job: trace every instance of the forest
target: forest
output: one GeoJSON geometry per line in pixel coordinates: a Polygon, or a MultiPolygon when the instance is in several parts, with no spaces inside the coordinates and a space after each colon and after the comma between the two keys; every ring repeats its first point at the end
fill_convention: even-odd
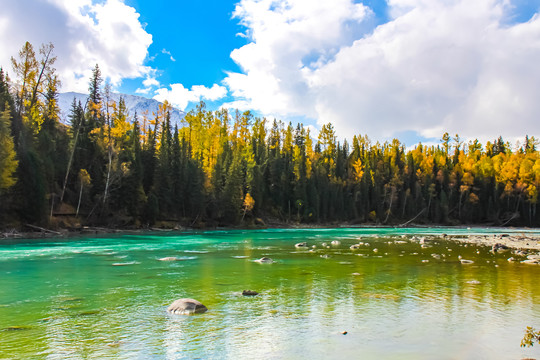
{"type": "Polygon", "coordinates": [[[457,135],[443,134],[438,146],[419,145],[409,150],[397,139],[383,143],[371,141],[367,135],[356,134],[350,142],[338,139],[332,124],[324,124],[315,140],[306,126],[253,116],[251,111],[208,110],[202,101],[178,124],[171,124],[169,103],[164,103],[157,113],[131,114],[122,99],[116,102],[110,100],[111,89],[103,80],[97,64],[89,81],[87,103],[73,101],[68,119],[61,119],[57,102],[60,82],[55,70],[54,46],[46,43],[36,52],[28,41],[12,61],[12,73],[0,69],[0,228],[20,228],[27,224],[58,228],[77,228],[85,225],[124,228],[183,226],[198,228],[222,226],[263,226],[267,224],[362,224],[385,225],[430,224],[452,225],[475,224],[506,226],[540,226],[540,217],[537,210],[540,181],[540,157],[537,138],[526,136],[521,144],[512,145],[501,137],[485,144],[476,141],[464,141],[457,135]]]}

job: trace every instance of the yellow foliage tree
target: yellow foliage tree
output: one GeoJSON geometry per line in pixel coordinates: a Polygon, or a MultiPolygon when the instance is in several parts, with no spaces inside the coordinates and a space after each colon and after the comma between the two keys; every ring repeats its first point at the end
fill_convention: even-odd
{"type": "Polygon", "coordinates": [[[11,136],[10,125],[10,111],[9,106],[6,105],[6,110],[0,114],[0,194],[15,184],[16,180],[13,175],[17,169],[18,161],[16,160],[16,156],[13,139],[11,136]]]}
{"type": "Polygon", "coordinates": [[[255,203],[255,201],[249,192],[247,193],[246,193],[243,204],[244,211],[242,219],[243,220],[247,212],[249,211],[249,212],[253,210],[255,203]]]}

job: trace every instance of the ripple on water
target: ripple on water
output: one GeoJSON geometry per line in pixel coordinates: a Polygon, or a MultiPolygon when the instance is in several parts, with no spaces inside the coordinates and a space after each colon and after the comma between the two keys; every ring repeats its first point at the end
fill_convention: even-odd
{"type": "Polygon", "coordinates": [[[128,262],[118,262],[110,264],[113,266],[124,266],[137,265],[141,263],[137,261],[130,261],[128,262]]]}
{"type": "MultiPolygon", "coordinates": [[[[45,356],[64,358],[210,358],[217,353],[224,358],[269,357],[291,358],[328,357],[352,358],[359,353],[372,355],[365,358],[398,358],[396,354],[414,354],[409,358],[435,358],[438,353],[449,354],[458,343],[456,351],[486,352],[486,358],[497,358],[496,354],[509,354],[509,358],[538,357],[527,349],[519,349],[519,339],[523,334],[522,318],[540,321],[540,311],[537,306],[540,292],[534,285],[540,270],[506,263],[506,257],[475,253],[476,247],[457,247],[442,241],[432,250],[422,250],[419,244],[387,244],[389,237],[367,238],[361,230],[350,231],[350,241],[338,235],[341,230],[320,232],[303,230],[303,232],[268,232],[275,240],[266,239],[263,232],[252,232],[253,238],[248,244],[242,243],[247,236],[231,231],[231,245],[213,246],[225,239],[210,232],[209,239],[171,236],[150,238],[132,237],[127,240],[119,238],[97,250],[77,244],[79,255],[71,249],[77,260],[61,259],[49,262],[35,255],[41,250],[34,249],[21,261],[0,265],[10,271],[0,278],[0,329],[10,326],[32,325],[35,332],[12,330],[0,333],[0,358],[37,358],[45,356]],[[362,255],[346,250],[341,255],[331,251],[289,255],[292,243],[309,240],[299,234],[308,234],[312,245],[340,238],[347,249],[360,236],[385,255],[385,260],[371,259],[375,254],[367,247],[362,255]],[[200,300],[211,309],[204,316],[174,317],[166,315],[166,306],[180,295],[200,300]],[[207,246],[213,254],[198,257],[200,261],[162,263],[155,260],[161,256],[195,253],[208,253],[207,246]],[[254,266],[250,261],[262,257],[264,253],[274,253],[281,266],[254,266]],[[125,263],[143,259],[142,265],[113,270],[111,262],[125,263]],[[239,294],[242,289],[251,289],[263,292],[263,296],[244,298],[239,294]],[[457,255],[473,260],[484,268],[460,265],[457,255]],[[93,250],[106,256],[126,255],[126,258],[102,258],[87,255],[93,250]],[[325,261],[318,257],[326,252],[336,256],[325,261]],[[31,303],[16,302],[23,297],[35,300],[31,303]],[[430,266],[420,266],[422,259],[430,259],[430,266]],[[502,265],[496,271],[493,265],[495,259],[502,265]],[[442,263],[445,254],[453,263],[442,263]],[[464,337],[475,339],[474,343],[462,341],[464,337]],[[390,337],[392,348],[383,346],[390,337]],[[446,247],[454,247],[454,252],[447,252],[446,247]],[[314,234],[323,234],[316,242],[314,234]],[[1,289],[15,289],[7,294],[1,289]]],[[[54,256],[62,256],[65,247],[53,250],[54,256]]],[[[0,256],[10,256],[0,249],[0,256]]]]}
{"type": "Polygon", "coordinates": [[[165,262],[185,261],[190,260],[194,260],[198,258],[197,256],[170,256],[172,257],[167,257],[157,258],[157,260],[165,262]]]}

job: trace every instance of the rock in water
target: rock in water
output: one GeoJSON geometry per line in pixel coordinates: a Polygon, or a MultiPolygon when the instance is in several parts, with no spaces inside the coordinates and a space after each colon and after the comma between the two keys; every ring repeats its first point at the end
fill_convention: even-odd
{"type": "Polygon", "coordinates": [[[181,260],[176,257],[164,257],[162,258],[157,259],[160,261],[174,261],[181,260]]]}
{"type": "Polygon", "coordinates": [[[497,243],[492,246],[492,250],[490,250],[494,253],[500,253],[508,251],[510,249],[509,247],[505,245],[500,243],[497,243]]]}
{"type": "Polygon", "coordinates": [[[207,311],[207,307],[200,302],[196,300],[188,298],[183,298],[175,301],[168,307],[167,311],[174,314],[189,315],[199,313],[203,313],[207,311]]]}
{"type": "Polygon", "coordinates": [[[258,292],[250,290],[243,290],[242,295],[245,296],[254,296],[258,295],[258,292]]]}
{"type": "Polygon", "coordinates": [[[253,260],[256,262],[266,264],[270,264],[274,262],[273,259],[267,257],[263,257],[263,258],[257,260],[253,260]]]}

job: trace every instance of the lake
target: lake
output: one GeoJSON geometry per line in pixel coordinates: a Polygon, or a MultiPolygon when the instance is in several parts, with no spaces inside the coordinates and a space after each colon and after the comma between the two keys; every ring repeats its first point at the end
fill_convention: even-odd
{"type": "Polygon", "coordinates": [[[472,234],[531,231],[522,229],[450,228],[341,228],[337,229],[277,229],[244,231],[238,230],[85,237],[66,239],[3,240],[0,250],[0,358],[27,359],[247,359],[316,359],[321,358],[370,359],[503,359],[540,358],[540,344],[528,349],[519,347],[526,326],[540,327],[540,267],[507,262],[511,254],[492,254],[490,248],[439,240],[424,248],[409,236],[427,234],[472,234]],[[167,314],[167,306],[175,300],[185,297],[198,299],[210,309],[207,313],[189,316],[167,314]],[[271,257],[275,263],[263,264],[253,261],[263,257],[271,257]],[[258,296],[242,296],[242,290],[257,290],[258,296]],[[295,248],[295,243],[306,241],[309,248],[295,248]],[[475,262],[463,266],[458,256],[475,262]],[[177,261],[158,261],[164,257],[178,257],[177,261]],[[363,242],[357,251],[349,246],[363,242]],[[336,240],[340,242],[336,247],[329,243],[336,240]]]}

